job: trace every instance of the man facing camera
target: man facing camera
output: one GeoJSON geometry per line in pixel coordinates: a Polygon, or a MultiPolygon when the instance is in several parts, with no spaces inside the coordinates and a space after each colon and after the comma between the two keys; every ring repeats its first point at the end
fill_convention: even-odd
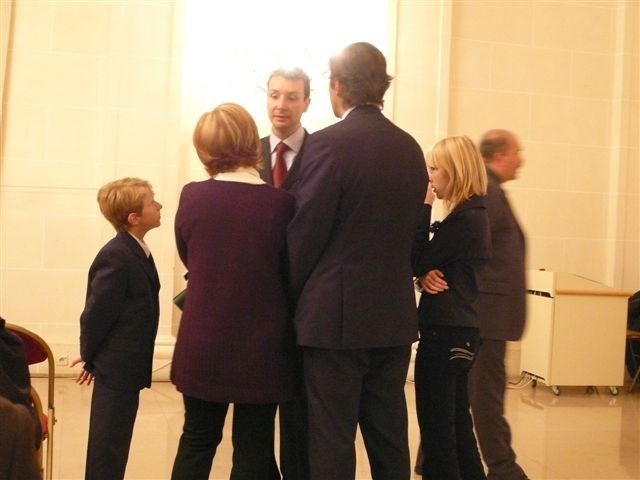
{"type": "Polygon", "coordinates": [[[308,134],[301,124],[301,117],[308,109],[310,102],[310,80],[306,73],[300,68],[295,68],[290,70],[278,69],[272,72],[269,78],[267,94],[268,100],[268,115],[273,127],[270,135],[261,139],[265,168],[259,173],[264,181],[277,187],[290,191],[294,190],[298,179],[303,148],[308,134]]]}
{"type": "Polygon", "coordinates": [[[410,259],[412,245],[427,186],[426,166],[421,148],[413,138],[382,115],[383,97],[392,80],[386,71],[386,60],[377,48],[367,43],[354,43],[330,60],[330,95],[334,113],[341,121],[310,136],[305,147],[304,162],[296,194],[296,213],[288,229],[288,239],[291,289],[298,300],[294,320],[298,345],[302,348],[305,387],[308,405],[310,479],[353,480],[356,469],[355,441],[357,426],[362,430],[373,479],[407,480],[410,474],[406,404],[404,388],[412,344],[417,338],[418,327],[410,259]]]}
{"type": "MultiPolygon", "coordinates": [[[[301,124],[301,117],[307,110],[310,103],[310,78],[300,67],[289,70],[279,69],[272,71],[267,84],[267,105],[269,118],[272,124],[271,135],[261,138],[264,167],[260,172],[260,176],[265,182],[288,191],[295,191],[301,166],[303,149],[308,134],[301,124]]],[[[307,411],[302,382],[301,357],[299,363],[299,381],[296,398],[292,401],[280,403],[279,408],[280,443],[280,469],[284,480],[305,480],[309,478],[308,468],[306,419],[307,411]]],[[[280,479],[275,457],[272,462],[273,478],[280,479]]]]}

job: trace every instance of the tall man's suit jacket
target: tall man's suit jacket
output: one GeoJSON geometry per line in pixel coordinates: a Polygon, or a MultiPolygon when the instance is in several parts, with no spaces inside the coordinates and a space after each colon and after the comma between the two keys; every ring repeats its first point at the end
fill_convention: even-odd
{"type": "Polygon", "coordinates": [[[296,214],[288,230],[289,253],[292,290],[298,299],[295,321],[298,345],[334,349],[376,348],[408,345],[417,339],[417,319],[410,258],[413,239],[420,217],[427,184],[426,166],[421,148],[413,138],[385,118],[379,108],[368,104],[353,109],[345,119],[310,136],[306,143],[303,169],[296,193],[296,214]]]}
{"type": "Polygon", "coordinates": [[[160,284],[155,266],[135,239],[126,231],[120,231],[98,253],[89,270],[86,303],[80,320],[81,326],[80,347],[86,370],[93,372],[97,381],[114,390],[139,390],[151,385],[153,350],[158,327],[159,315],[158,295],[160,284]]]}
{"type": "Polygon", "coordinates": [[[488,168],[488,189],[485,200],[492,236],[492,254],[488,261],[478,269],[476,277],[479,295],[474,305],[480,326],[481,338],[512,341],[519,340],[523,332],[526,312],[525,247],[525,237],[512,211],[508,200],[500,185],[498,177],[488,168]]]}
{"type": "MultiPolygon", "coordinates": [[[[298,182],[301,169],[301,162],[305,144],[309,135],[305,129],[303,142],[299,151],[294,158],[291,167],[288,171],[286,176],[280,188],[294,193],[298,182]]],[[[261,140],[264,168],[259,172],[262,179],[270,185],[273,185],[273,177],[271,163],[271,157],[270,136],[265,136],[261,140]]]]}

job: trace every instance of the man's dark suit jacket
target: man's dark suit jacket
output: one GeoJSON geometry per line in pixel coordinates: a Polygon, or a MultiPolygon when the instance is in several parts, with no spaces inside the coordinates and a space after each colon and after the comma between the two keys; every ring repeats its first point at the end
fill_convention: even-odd
{"type": "MultiPolygon", "coordinates": [[[[286,176],[280,188],[294,193],[298,182],[301,169],[302,157],[307,139],[309,135],[305,129],[303,142],[299,151],[294,158],[291,167],[288,171],[286,176]]],[[[273,177],[271,163],[271,157],[270,136],[265,136],[261,140],[264,168],[259,172],[262,179],[270,185],[273,185],[273,177]]]]}
{"type": "Polygon", "coordinates": [[[158,296],[160,285],[157,272],[152,260],[147,258],[143,249],[127,231],[121,231],[98,252],[89,270],[86,303],[80,321],[81,325],[80,348],[86,369],[94,374],[97,381],[110,388],[118,390],[138,390],[151,386],[152,359],[159,318],[159,305],[158,296]]]}
{"type": "Polygon", "coordinates": [[[413,239],[419,220],[427,185],[426,166],[421,148],[413,138],[385,118],[379,108],[367,104],[353,109],[345,119],[310,136],[305,146],[303,169],[296,192],[296,214],[288,230],[289,256],[292,288],[298,299],[295,321],[298,345],[334,349],[374,348],[408,345],[417,339],[417,319],[410,258],[413,239]]]}
{"type": "Polygon", "coordinates": [[[485,198],[485,204],[489,220],[492,239],[491,256],[487,262],[478,269],[476,276],[479,294],[474,306],[480,326],[481,338],[515,341],[520,339],[524,329],[526,310],[525,249],[525,237],[512,211],[508,200],[500,185],[498,178],[491,170],[487,168],[488,188],[485,198]]]}

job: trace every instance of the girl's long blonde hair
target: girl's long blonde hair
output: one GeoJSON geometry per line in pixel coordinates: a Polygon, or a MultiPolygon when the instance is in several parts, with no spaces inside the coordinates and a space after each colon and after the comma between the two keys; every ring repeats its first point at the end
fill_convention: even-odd
{"type": "Polygon", "coordinates": [[[463,135],[458,135],[445,138],[436,143],[427,153],[426,157],[428,167],[442,169],[449,177],[449,196],[445,201],[446,207],[451,211],[458,205],[474,195],[485,195],[487,188],[487,178],[486,169],[478,148],[471,139],[463,135]]]}

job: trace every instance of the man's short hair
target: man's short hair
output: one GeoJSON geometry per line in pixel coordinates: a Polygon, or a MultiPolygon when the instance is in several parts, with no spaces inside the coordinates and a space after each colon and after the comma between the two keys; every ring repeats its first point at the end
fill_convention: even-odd
{"type": "Polygon", "coordinates": [[[113,226],[118,231],[125,229],[129,226],[128,217],[130,213],[142,214],[145,194],[153,192],[151,184],[147,181],[139,178],[131,177],[128,177],[110,182],[102,186],[98,192],[97,199],[101,213],[113,226]]]}
{"type": "Polygon", "coordinates": [[[335,80],[339,81],[342,88],[340,96],[349,107],[365,104],[374,104],[382,107],[384,102],[383,98],[393,77],[387,74],[385,58],[381,51],[371,44],[366,42],[358,42],[348,46],[338,55],[331,58],[329,62],[331,81],[332,85],[335,80]]]}
{"type": "Polygon", "coordinates": [[[295,67],[290,69],[279,68],[271,72],[268,79],[267,84],[267,90],[271,79],[276,76],[280,76],[288,80],[293,81],[302,80],[304,87],[304,99],[306,100],[310,95],[310,79],[308,75],[300,67],[295,67]]]}
{"type": "Polygon", "coordinates": [[[513,134],[507,130],[499,129],[494,129],[486,132],[481,139],[479,145],[479,149],[482,156],[486,163],[490,162],[495,154],[505,152],[508,148],[509,141],[513,138],[513,134]]]}
{"type": "Polygon", "coordinates": [[[250,114],[241,106],[234,103],[222,103],[213,110],[202,115],[195,128],[193,135],[193,143],[200,159],[208,173],[213,176],[217,174],[234,170],[242,166],[246,167],[261,168],[262,164],[262,157],[261,144],[256,125],[250,114]]]}

